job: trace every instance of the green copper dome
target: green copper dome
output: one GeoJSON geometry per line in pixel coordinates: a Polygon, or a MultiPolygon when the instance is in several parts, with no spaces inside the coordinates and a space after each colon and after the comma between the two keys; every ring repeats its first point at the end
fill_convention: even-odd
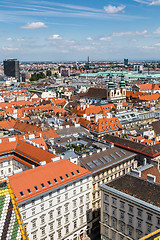
{"type": "Polygon", "coordinates": [[[108,89],[114,89],[114,84],[112,80],[112,75],[110,73],[108,85],[108,89]]]}
{"type": "Polygon", "coordinates": [[[120,88],[125,88],[126,86],[124,78],[124,77],[123,73],[121,76],[121,80],[119,84],[120,86],[120,88]]]}

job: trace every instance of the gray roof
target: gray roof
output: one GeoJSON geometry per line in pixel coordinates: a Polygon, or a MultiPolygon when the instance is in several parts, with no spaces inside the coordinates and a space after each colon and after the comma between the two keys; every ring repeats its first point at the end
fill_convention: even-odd
{"type": "Polygon", "coordinates": [[[91,135],[88,130],[80,126],[79,127],[71,126],[69,128],[63,127],[63,129],[57,129],[56,131],[59,136],[67,136],[75,134],[80,134],[78,133],[82,134],[91,135]]]}
{"type": "Polygon", "coordinates": [[[100,171],[111,166],[119,163],[124,161],[135,157],[136,155],[136,154],[127,150],[124,150],[118,147],[115,147],[111,148],[107,148],[106,150],[102,151],[93,152],[93,154],[92,155],[88,155],[79,159],[80,163],[81,166],[93,172],[93,173],[99,171],[100,171]]]}
{"type": "Polygon", "coordinates": [[[63,155],[65,159],[69,160],[70,158],[74,159],[72,158],[77,158],[77,155],[73,152],[75,151],[67,151],[62,154],[63,155]]]}

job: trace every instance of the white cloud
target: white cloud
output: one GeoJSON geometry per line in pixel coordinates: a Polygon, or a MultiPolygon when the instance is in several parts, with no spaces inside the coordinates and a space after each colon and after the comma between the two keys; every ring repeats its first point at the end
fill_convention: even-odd
{"type": "Polygon", "coordinates": [[[6,41],[12,41],[14,40],[10,37],[6,39],[8,40],[6,41]]]}
{"type": "Polygon", "coordinates": [[[115,7],[117,6],[107,5],[109,6],[105,6],[104,9],[106,13],[111,13],[109,14],[117,13],[125,9],[126,7],[127,6],[122,5],[115,7]]]}
{"type": "Polygon", "coordinates": [[[147,30],[145,30],[141,32],[138,31],[134,32],[129,31],[131,32],[116,32],[112,33],[112,37],[116,37],[127,36],[137,35],[138,36],[145,36],[143,35],[147,34],[147,30]]]}
{"type": "Polygon", "coordinates": [[[87,37],[86,40],[89,41],[93,41],[93,38],[89,37],[87,37]]]}
{"type": "Polygon", "coordinates": [[[160,0],[154,0],[156,1],[152,1],[149,5],[160,5],[160,0]]]}
{"type": "Polygon", "coordinates": [[[2,47],[2,50],[7,51],[15,51],[19,50],[19,48],[9,47],[2,47]]]}
{"type": "Polygon", "coordinates": [[[33,22],[31,23],[27,23],[25,26],[21,26],[21,28],[26,29],[33,29],[46,28],[47,26],[42,22],[33,22]]]}
{"type": "Polygon", "coordinates": [[[101,41],[111,41],[113,39],[110,37],[102,37],[98,39],[101,41]]]}
{"type": "Polygon", "coordinates": [[[143,46],[142,48],[147,50],[154,49],[154,46],[143,46]]]}
{"type": "Polygon", "coordinates": [[[160,43],[156,43],[156,44],[153,45],[156,46],[160,47],[160,43]]]}
{"type": "Polygon", "coordinates": [[[156,34],[160,34],[160,27],[156,29],[153,33],[156,34]]]}
{"type": "Polygon", "coordinates": [[[59,40],[63,39],[63,37],[57,34],[53,34],[52,36],[47,39],[52,40],[59,40]]]}

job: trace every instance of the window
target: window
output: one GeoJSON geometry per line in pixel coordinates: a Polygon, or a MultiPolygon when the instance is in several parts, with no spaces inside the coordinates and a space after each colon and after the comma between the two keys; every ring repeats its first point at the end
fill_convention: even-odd
{"type": "Polygon", "coordinates": [[[61,196],[57,197],[57,203],[60,203],[60,197],[61,196]]]}
{"type": "Polygon", "coordinates": [[[76,195],[76,190],[73,190],[73,195],[76,195]]]}
{"type": "Polygon", "coordinates": [[[90,200],[89,199],[89,193],[87,193],[86,196],[86,201],[90,200]]]}
{"type": "Polygon", "coordinates": [[[83,206],[81,206],[80,209],[80,214],[83,214],[83,206]]]}
{"type": "Polygon", "coordinates": [[[45,185],[43,183],[41,184],[42,188],[45,188],[45,185]]]}
{"type": "Polygon", "coordinates": [[[32,216],[36,215],[35,214],[35,208],[32,208],[32,216]]]}
{"type": "Polygon", "coordinates": [[[54,180],[56,184],[58,182],[56,178],[54,180]]]}
{"type": "Polygon", "coordinates": [[[33,219],[32,222],[32,229],[35,228],[36,228],[36,219],[33,219]]]}
{"type": "Polygon", "coordinates": [[[41,204],[41,211],[44,211],[44,204],[41,204]]]}
{"type": "Polygon", "coordinates": [[[74,172],[72,172],[70,173],[74,176],[75,175],[74,172]]]}
{"type": "Polygon", "coordinates": [[[116,216],[116,208],[112,207],[112,215],[115,216],[116,216]]]}
{"type": "Polygon", "coordinates": [[[80,171],[78,170],[76,170],[79,175],[80,173],[80,171]]]}
{"type": "Polygon", "coordinates": [[[104,220],[105,223],[108,224],[109,219],[108,215],[105,215],[104,220]]]}
{"type": "Polygon", "coordinates": [[[69,178],[69,176],[70,175],[66,174],[66,177],[69,178]]]}
{"type": "Polygon", "coordinates": [[[54,240],[54,234],[51,234],[50,236],[50,240],[54,240]]]}
{"type": "Polygon", "coordinates": [[[86,204],[86,209],[89,210],[89,203],[86,204]]]}
{"type": "Polygon", "coordinates": [[[104,195],[104,200],[108,202],[109,200],[109,195],[105,194],[104,195]]]}
{"type": "Polygon", "coordinates": [[[147,233],[151,233],[151,225],[149,224],[147,224],[147,233]]]}
{"type": "Polygon", "coordinates": [[[138,210],[138,216],[141,217],[142,217],[142,213],[143,211],[139,209],[138,210]]]}
{"type": "Polygon", "coordinates": [[[133,232],[132,228],[129,228],[128,230],[128,234],[131,238],[133,233],[133,232]]]}
{"type": "Polygon", "coordinates": [[[57,210],[57,215],[60,216],[61,214],[61,207],[58,207],[57,210]]]}
{"type": "Polygon", "coordinates": [[[112,198],[112,204],[115,205],[117,204],[117,199],[116,198],[112,198]]]}
{"type": "Polygon", "coordinates": [[[32,200],[32,205],[35,205],[35,200],[32,200]]]}
{"type": "Polygon", "coordinates": [[[61,229],[57,231],[58,235],[58,239],[60,239],[62,235],[61,233],[61,229]]]}
{"type": "Polygon", "coordinates": [[[45,222],[45,215],[43,215],[39,218],[41,219],[41,224],[44,224],[45,222]]]}
{"type": "Polygon", "coordinates": [[[35,190],[38,191],[38,187],[36,186],[34,186],[35,190]]]}
{"type": "Polygon", "coordinates": [[[53,218],[53,211],[49,212],[49,219],[52,220],[53,218]]]}
{"type": "Polygon", "coordinates": [[[160,218],[157,218],[157,224],[160,225],[160,218]]]}
{"type": "Polygon", "coordinates": [[[77,216],[77,210],[74,210],[73,213],[73,218],[76,218],[77,216]]]}
{"type": "Polygon", "coordinates": [[[120,202],[120,208],[124,209],[125,203],[121,201],[120,202]]]}
{"type": "Polygon", "coordinates": [[[83,215],[80,219],[80,225],[84,224],[83,223],[83,215]]]}
{"type": "Polygon", "coordinates": [[[34,240],[38,239],[37,238],[36,231],[32,233],[32,235],[33,237],[32,236],[33,240],[34,240]]]}
{"type": "Polygon", "coordinates": [[[120,225],[120,230],[123,234],[125,230],[125,224],[121,222],[120,225]]]}
{"type": "Polygon", "coordinates": [[[24,194],[21,190],[20,195],[23,196],[24,196],[24,194]]]}
{"type": "Polygon", "coordinates": [[[117,224],[116,219],[113,218],[112,221],[112,227],[115,228],[116,228],[117,224]]]}
{"type": "Polygon", "coordinates": [[[80,192],[84,191],[83,190],[83,187],[80,187],[80,192]]]}
{"type": "Polygon", "coordinates": [[[112,240],[115,240],[116,238],[116,234],[113,230],[112,232],[112,240]]]}
{"type": "Polygon", "coordinates": [[[51,199],[49,202],[49,207],[52,207],[53,203],[51,199]]]}
{"type": "Polygon", "coordinates": [[[57,218],[57,224],[59,228],[61,225],[61,218],[59,218],[58,220],[57,218]]]}
{"type": "Polygon", "coordinates": [[[150,221],[152,220],[152,215],[148,214],[147,216],[147,220],[150,221]]]}
{"type": "Polygon", "coordinates": [[[68,214],[66,215],[65,216],[65,223],[69,222],[69,214],[68,214]]]}
{"type": "Polygon", "coordinates": [[[65,196],[65,200],[68,199],[68,193],[66,193],[65,196]]]}
{"type": "Polygon", "coordinates": [[[65,234],[68,234],[69,232],[69,225],[65,226],[65,234]]]}
{"type": "Polygon", "coordinates": [[[41,231],[42,236],[45,235],[45,227],[43,227],[42,226],[41,231]]]}
{"type": "Polygon", "coordinates": [[[140,220],[138,220],[138,229],[141,229],[142,225],[142,221],[140,220]]]}
{"type": "Polygon", "coordinates": [[[22,204],[22,209],[25,209],[25,204],[22,204]]]}
{"type": "Polygon", "coordinates": [[[49,222],[50,231],[53,231],[54,229],[53,222],[51,222],[50,224],[49,222]]]}
{"type": "Polygon", "coordinates": [[[30,188],[29,190],[28,188],[27,190],[30,195],[31,191],[30,188]]]}
{"type": "Polygon", "coordinates": [[[108,204],[105,204],[105,211],[109,212],[108,211],[108,204]]]}
{"type": "Polygon", "coordinates": [[[123,222],[124,220],[124,212],[120,211],[120,218],[123,222]]]}
{"type": "Polygon", "coordinates": [[[129,205],[129,212],[132,213],[133,213],[133,206],[129,205]]]}
{"type": "Polygon", "coordinates": [[[65,206],[65,212],[68,212],[69,210],[69,203],[66,203],[65,206]]]}
{"type": "Polygon", "coordinates": [[[22,215],[22,219],[25,220],[26,218],[26,212],[23,212],[22,215]]]}
{"type": "Polygon", "coordinates": [[[64,180],[62,176],[59,177],[61,178],[59,179],[64,180]]]}
{"type": "Polygon", "coordinates": [[[77,228],[77,220],[75,220],[74,222],[73,220],[73,225],[74,229],[77,228]]]}
{"type": "Polygon", "coordinates": [[[76,204],[77,200],[75,198],[73,201],[73,208],[74,208],[78,205],[76,204]]]}
{"type": "Polygon", "coordinates": [[[80,204],[83,204],[83,196],[81,196],[80,199],[80,204]]]}
{"type": "Polygon", "coordinates": [[[108,228],[105,228],[105,235],[108,236],[108,228]]]}
{"type": "Polygon", "coordinates": [[[131,216],[129,216],[129,224],[132,224],[133,222],[133,217],[131,216]]]}
{"type": "Polygon", "coordinates": [[[51,182],[49,181],[47,181],[50,186],[51,184],[51,182]]]}

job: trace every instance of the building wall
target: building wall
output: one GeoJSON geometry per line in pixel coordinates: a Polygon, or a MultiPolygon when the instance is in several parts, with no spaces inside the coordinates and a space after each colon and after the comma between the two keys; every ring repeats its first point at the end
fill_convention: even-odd
{"type": "Polygon", "coordinates": [[[102,189],[101,194],[101,202],[102,206],[101,209],[101,222],[100,220],[101,228],[101,239],[104,240],[108,239],[117,240],[130,240],[128,239],[136,240],[157,229],[160,228],[160,208],[157,207],[158,211],[152,209],[153,204],[143,204],[137,201],[135,202],[130,199],[132,198],[124,198],[118,190],[120,194],[112,193],[106,190],[102,189]]]}
{"type": "Polygon", "coordinates": [[[79,240],[83,233],[90,227],[89,222],[91,217],[92,199],[92,180],[91,176],[85,176],[83,179],[72,182],[65,186],[63,185],[56,189],[51,190],[42,195],[38,195],[32,199],[19,203],[19,207],[22,217],[27,228],[28,235],[30,240],[34,239],[41,240],[52,240],[58,239],[56,240],[64,239],[69,240],[73,239],[75,240],[79,240]]]}

